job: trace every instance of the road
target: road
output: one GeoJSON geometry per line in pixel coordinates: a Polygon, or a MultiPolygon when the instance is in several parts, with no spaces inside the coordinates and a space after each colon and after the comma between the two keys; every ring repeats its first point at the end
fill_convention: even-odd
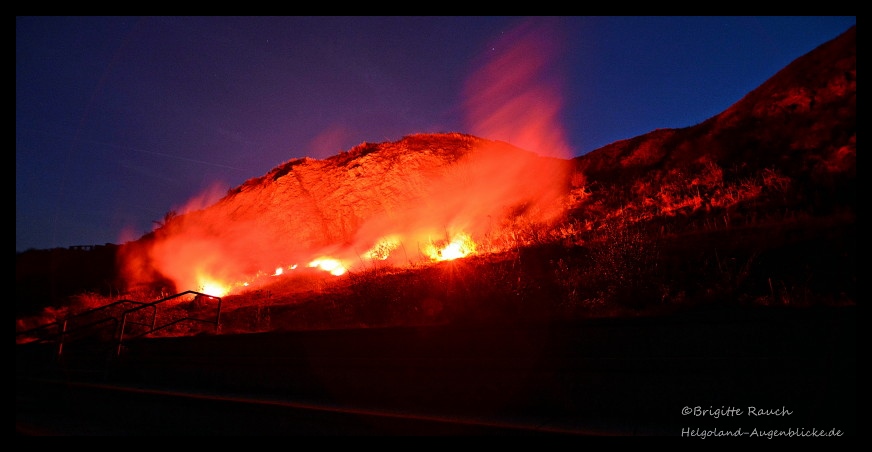
{"type": "Polygon", "coordinates": [[[52,364],[51,350],[17,345],[16,431],[19,436],[56,435],[295,435],[377,435],[696,436],[725,432],[784,434],[840,431],[843,436],[856,435],[856,308],[836,308],[820,310],[702,312],[657,319],[603,319],[557,325],[515,326],[451,326],[220,335],[137,340],[128,344],[119,358],[100,366],[81,368],[52,364]]]}

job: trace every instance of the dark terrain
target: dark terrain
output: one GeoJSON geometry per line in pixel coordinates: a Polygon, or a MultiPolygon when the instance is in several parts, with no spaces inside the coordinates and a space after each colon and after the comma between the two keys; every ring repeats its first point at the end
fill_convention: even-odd
{"type": "Polygon", "coordinates": [[[17,366],[16,429],[18,434],[199,435],[475,435],[687,436],[687,429],[773,432],[840,430],[844,436],[856,436],[856,312],[854,308],[774,312],[768,309],[702,311],[658,319],[604,319],[536,327],[415,327],[207,336],[130,341],[122,358],[94,374],[42,366],[51,359],[36,360],[19,345],[17,366]],[[682,408],[722,410],[723,415],[682,414],[682,408]],[[751,407],[761,410],[788,410],[778,415],[752,416],[751,407]]]}

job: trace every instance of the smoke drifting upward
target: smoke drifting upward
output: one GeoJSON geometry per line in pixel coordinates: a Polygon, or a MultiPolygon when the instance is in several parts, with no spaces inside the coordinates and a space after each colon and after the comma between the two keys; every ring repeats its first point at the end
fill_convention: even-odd
{"type": "Polygon", "coordinates": [[[365,144],[324,160],[302,159],[286,162],[261,178],[250,180],[207,208],[201,203],[168,220],[150,235],[123,247],[119,259],[127,285],[165,283],[179,290],[199,290],[220,297],[264,275],[275,276],[294,270],[317,267],[335,275],[380,261],[401,265],[423,260],[442,260],[462,257],[480,251],[499,251],[500,235],[508,236],[519,223],[533,228],[561,216],[571,165],[562,127],[558,124],[561,83],[549,75],[559,47],[546,27],[529,22],[509,32],[493,45],[495,58],[485,60],[482,67],[470,77],[464,91],[467,117],[472,134],[411,135],[397,143],[365,144]]]}
{"type": "Polygon", "coordinates": [[[565,133],[560,120],[562,105],[563,82],[561,72],[554,69],[561,46],[555,35],[556,30],[548,20],[531,19],[504,34],[493,43],[484,58],[484,65],[470,77],[465,86],[464,94],[468,125],[472,134],[508,142],[523,149],[547,156],[570,159],[572,153],[566,142],[565,133]]]}

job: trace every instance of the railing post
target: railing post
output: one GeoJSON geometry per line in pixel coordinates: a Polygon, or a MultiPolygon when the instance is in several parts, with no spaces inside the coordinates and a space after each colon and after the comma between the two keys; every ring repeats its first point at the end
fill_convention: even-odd
{"type": "Polygon", "coordinates": [[[62,357],[64,345],[64,339],[66,335],[67,325],[68,319],[64,318],[61,329],[59,333],[58,342],[58,347],[57,358],[59,361],[62,357]]]}
{"type": "Polygon", "coordinates": [[[221,297],[217,297],[218,303],[217,302],[216,323],[216,334],[220,334],[220,329],[221,323],[220,325],[221,311],[222,299],[221,297]]]}
{"type": "Polygon", "coordinates": [[[122,314],[122,319],[117,340],[116,357],[118,357],[121,355],[121,351],[123,344],[124,331],[126,326],[127,312],[122,314]]]}

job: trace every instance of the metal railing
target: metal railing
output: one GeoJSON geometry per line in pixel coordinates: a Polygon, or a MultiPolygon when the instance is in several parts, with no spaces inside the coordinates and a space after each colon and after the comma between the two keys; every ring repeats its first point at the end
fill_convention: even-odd
{"type": "Polygon", "coordinates": [[[120,326],[117,338],[117,347],[116,356],[121,354],[125,341],[149,335],[177,324],[184,322],[198,322],[213,325],[218,333],[220,326],[221,305],[222,301],[221,297],[214,296],[194,291],[185,291],[159,300],[129,309],[123,312],[120,319],[120,326]],[[186,295],[194,295],[193,304],[200,298],[217,301],[216,306],[214,319],[186,316],[172,319],[165,323],[157,326],[156,319],[156,315],[152,315],[150,324],[138,322],[135,316],[140,310],[149,309],[155,310],[156,306],[171,300],[181,297],[186,295]],[[138,326],[142,326],[147,327],[139,331],[130,331],[130,329],[138,326]]]}
{"type": "Polygon", "coordinates": [[[42,343],[53,342],[58,345],[57,356],[62,355],[65,343],[84,337],[95,335],[109,328],[105,325],[113,324],[112,337],[116,337],[118,330],[118,312],[125,310],[130,304],[143,305],[147,303],[123,299],[109,304],[70,315],[58,320],[16,333],[16,338],[34,338],[33,342],[42,343]]]}
{"type": "MultiPolygon", "coordinates": [[[[114,344],[116,357],[122,352],[125,341],[146,336],[184,322],[196,322],[212,325],[219,332],[222,298],[194,291],[186,291],[151,302],[145,302],[123,299],[100,307],[94,308],[16,333],[16,338],[33,338],[32,342],[40,343],[53,342],[57,344],[57,357],[61,359],[66,345],[86,337],[91,337],[111,332],[111,340],[114,344]],[[202,300],[215,301],[214,316],[203,317],[188,315],[177,317],[172,316],[164,322],[158,325],[158,305],[193,294],[192,304],[202,300]]],[[[168,312],[183,312],[182,308],[168,312]]]]}

